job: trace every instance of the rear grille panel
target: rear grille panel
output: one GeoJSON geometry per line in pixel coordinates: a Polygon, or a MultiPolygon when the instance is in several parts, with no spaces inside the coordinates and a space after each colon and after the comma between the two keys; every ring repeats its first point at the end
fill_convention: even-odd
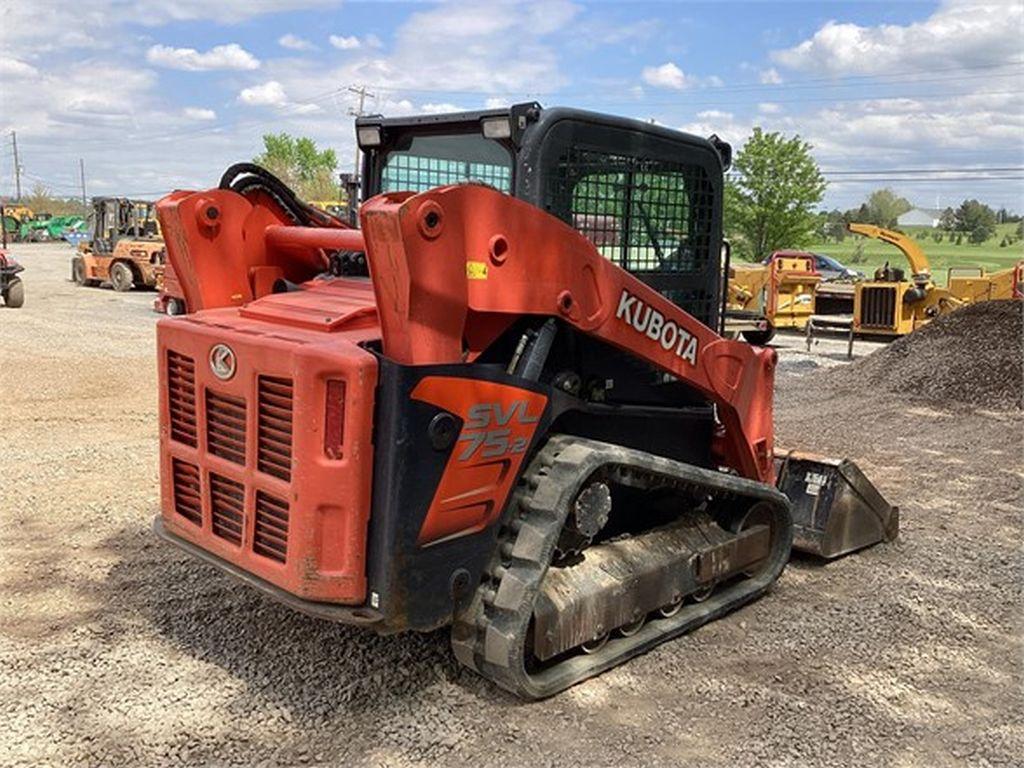
{"type": "Polygon", "coordinates": [[[193,464],[173,458],[172,466],[173,503],[175,512],[179,515],[195,525],[202,526],[201,488],[199,468],[193,464]]]}
{"type": "Polygon", "coordinates": [[[256,493],[253,549],[255,553],[282,563],[286,561],[287,549],[289,509],[287,503],[262,491],[256,493]]]}
{"type": "Polygon", "coordinates": [[[165,350],[165,393],[168,405],[163,420],[169,453],[165,467],[170,476],[167,491],[166,515],[185,533],[202,540],[223,557],[260,572],[260,565],[276,572],[289,564],[289,536],[292,514],[290,484],[293,476],[296,391],[293,377],[239,369],[230,388],[212,379],[202,362],[204,354],[191,348],[176,350],[165,350]]]}
{"type": "Polygon", "coordinates": [[[207,451],[212,454],[244,466],[246,446],[246,404],[244,399],[220,394],[206,390],[206,415],[207,451]]]}
{"type": "Polygon", "coordinates": [[[896,288],[887,286],[864,286],[861,292],[861,309],[860,325],[864,327],[885,328],[893,328],[896,324],[896,288]]]}
{"type": "Polygon", "coordinates": [[[293,414],[293,384],[292,379],[262,376],[258,378],[257,429],[258,442],[257,451],[257,467],[259,471],[287,481],[291,478],[293,414]]]}
{"type": "Polygon", "coordinates": [[[210,473],[210,501],[212,530],[215,535],[236,545],[240,545],[242,540],[244,516],[244,506],[245,492],[242,484],[216,474],[210,473]]]}
{"type": "Polygon", "coordinates": [[[171,439],[191,447],[196,447],[197,441],[195,382],[195,364],[193,359],[172,351],[167,352],[167,384],[170,430],[171,439]]]}

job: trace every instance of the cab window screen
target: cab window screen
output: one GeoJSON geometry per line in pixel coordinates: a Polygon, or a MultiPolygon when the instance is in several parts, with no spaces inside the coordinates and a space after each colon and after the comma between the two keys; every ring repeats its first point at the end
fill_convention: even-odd
{"type": "Polygon", "coordinates": [[[555,177],[548,180],[549,208],[592,241],[603,255],[633,273],[695,273],[704,271],[710,258],[713,220],[713,189],[704,169],[700,166],[605,153],[574,147],[552,171],[555,177]]]}
{"type": "Polygon", "coordinates": [[[440,186],[469,182],[484,183],[506,193],[511,192],[512,174],[512,162],[510,152],[501,144],[475,133],[432,136],[414,136],[408,143],[408,148],[393,149],[387,153],[381,176],[382,192],[407,191],[420,192],[440,186]]]}
{"type": "Polygon", "coordinates": [[[699,164],[620,151],[612,152],[594,148],[575,137],[545,170],[543,190],[545,208],[589,238],[601,254],[648,284],[709,327],[717,326],[719,253],[713,245],[715,221],[715,190],[706,170],[699,164]]]}

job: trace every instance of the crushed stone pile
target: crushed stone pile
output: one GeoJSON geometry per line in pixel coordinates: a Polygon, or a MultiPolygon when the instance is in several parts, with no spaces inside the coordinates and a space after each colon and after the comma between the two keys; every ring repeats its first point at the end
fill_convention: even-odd
{"type": "Polygon", "coordinates": [[[1024,302],[1006,300],[984,302],[968,306],[938,318],[914,332],[895,341],[888,346],[852,364],[823,372],[829,384],[838,389],[868,395],[882,391],[904,395],[941,406],[963,404],[998,410],[1022,410],[1024,391],[1024,302]]]}

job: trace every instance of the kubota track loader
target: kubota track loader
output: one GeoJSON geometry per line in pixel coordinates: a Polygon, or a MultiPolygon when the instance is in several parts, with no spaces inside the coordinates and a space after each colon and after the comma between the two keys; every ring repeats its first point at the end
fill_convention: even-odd
{"type": "Polygon", "coordinates": [[[897,516],[853,465],[773,451],[772,398],[776,352],[719,337],[723,282],[720,258],[723,173],[731,155],[728,145],[632,120],[526,103],[503,110],[401,119],[361,118],[356,125],[365,165],[359,231],[301,202],[273,176],[247,163],[228,170],[217,190],[172,193],[157,206],[171,260],[191,314],[158,322],[162,511],[155,524],[161,536],[302,612],[386,632],[449,626],[457,659],[510,691],[531,699],[550,695],[758,598],[782,572],[794,541],[826,558],[895,536],[897,516]]]}

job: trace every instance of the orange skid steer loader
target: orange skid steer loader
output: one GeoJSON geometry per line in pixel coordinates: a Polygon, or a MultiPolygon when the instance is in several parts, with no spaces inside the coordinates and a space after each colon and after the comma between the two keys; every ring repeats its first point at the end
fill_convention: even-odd
{"type": "Polygon", "coordinates": [[[453,650],[460,662],[526,699],[549,696],[760,597],[781,574],[794,542],[826,558],[894,537],[897,515],[852,464],[775,451],[771,410],[776,352],[721,338],[723,267],[720,259],[723,174],[731,155],[729,145],[626,119],[524,103],[509,109],[414,118],[360,118],[356,128],[364,159],[359,230],[302,202],[267,171],[247,164],[229,168],[217,190],[172,193],[157,206],[169,253],[191,314],[158,322],[162,510],[155,527],[164,538],[302,612],[387,633],[450,626],[453,650]]]}

